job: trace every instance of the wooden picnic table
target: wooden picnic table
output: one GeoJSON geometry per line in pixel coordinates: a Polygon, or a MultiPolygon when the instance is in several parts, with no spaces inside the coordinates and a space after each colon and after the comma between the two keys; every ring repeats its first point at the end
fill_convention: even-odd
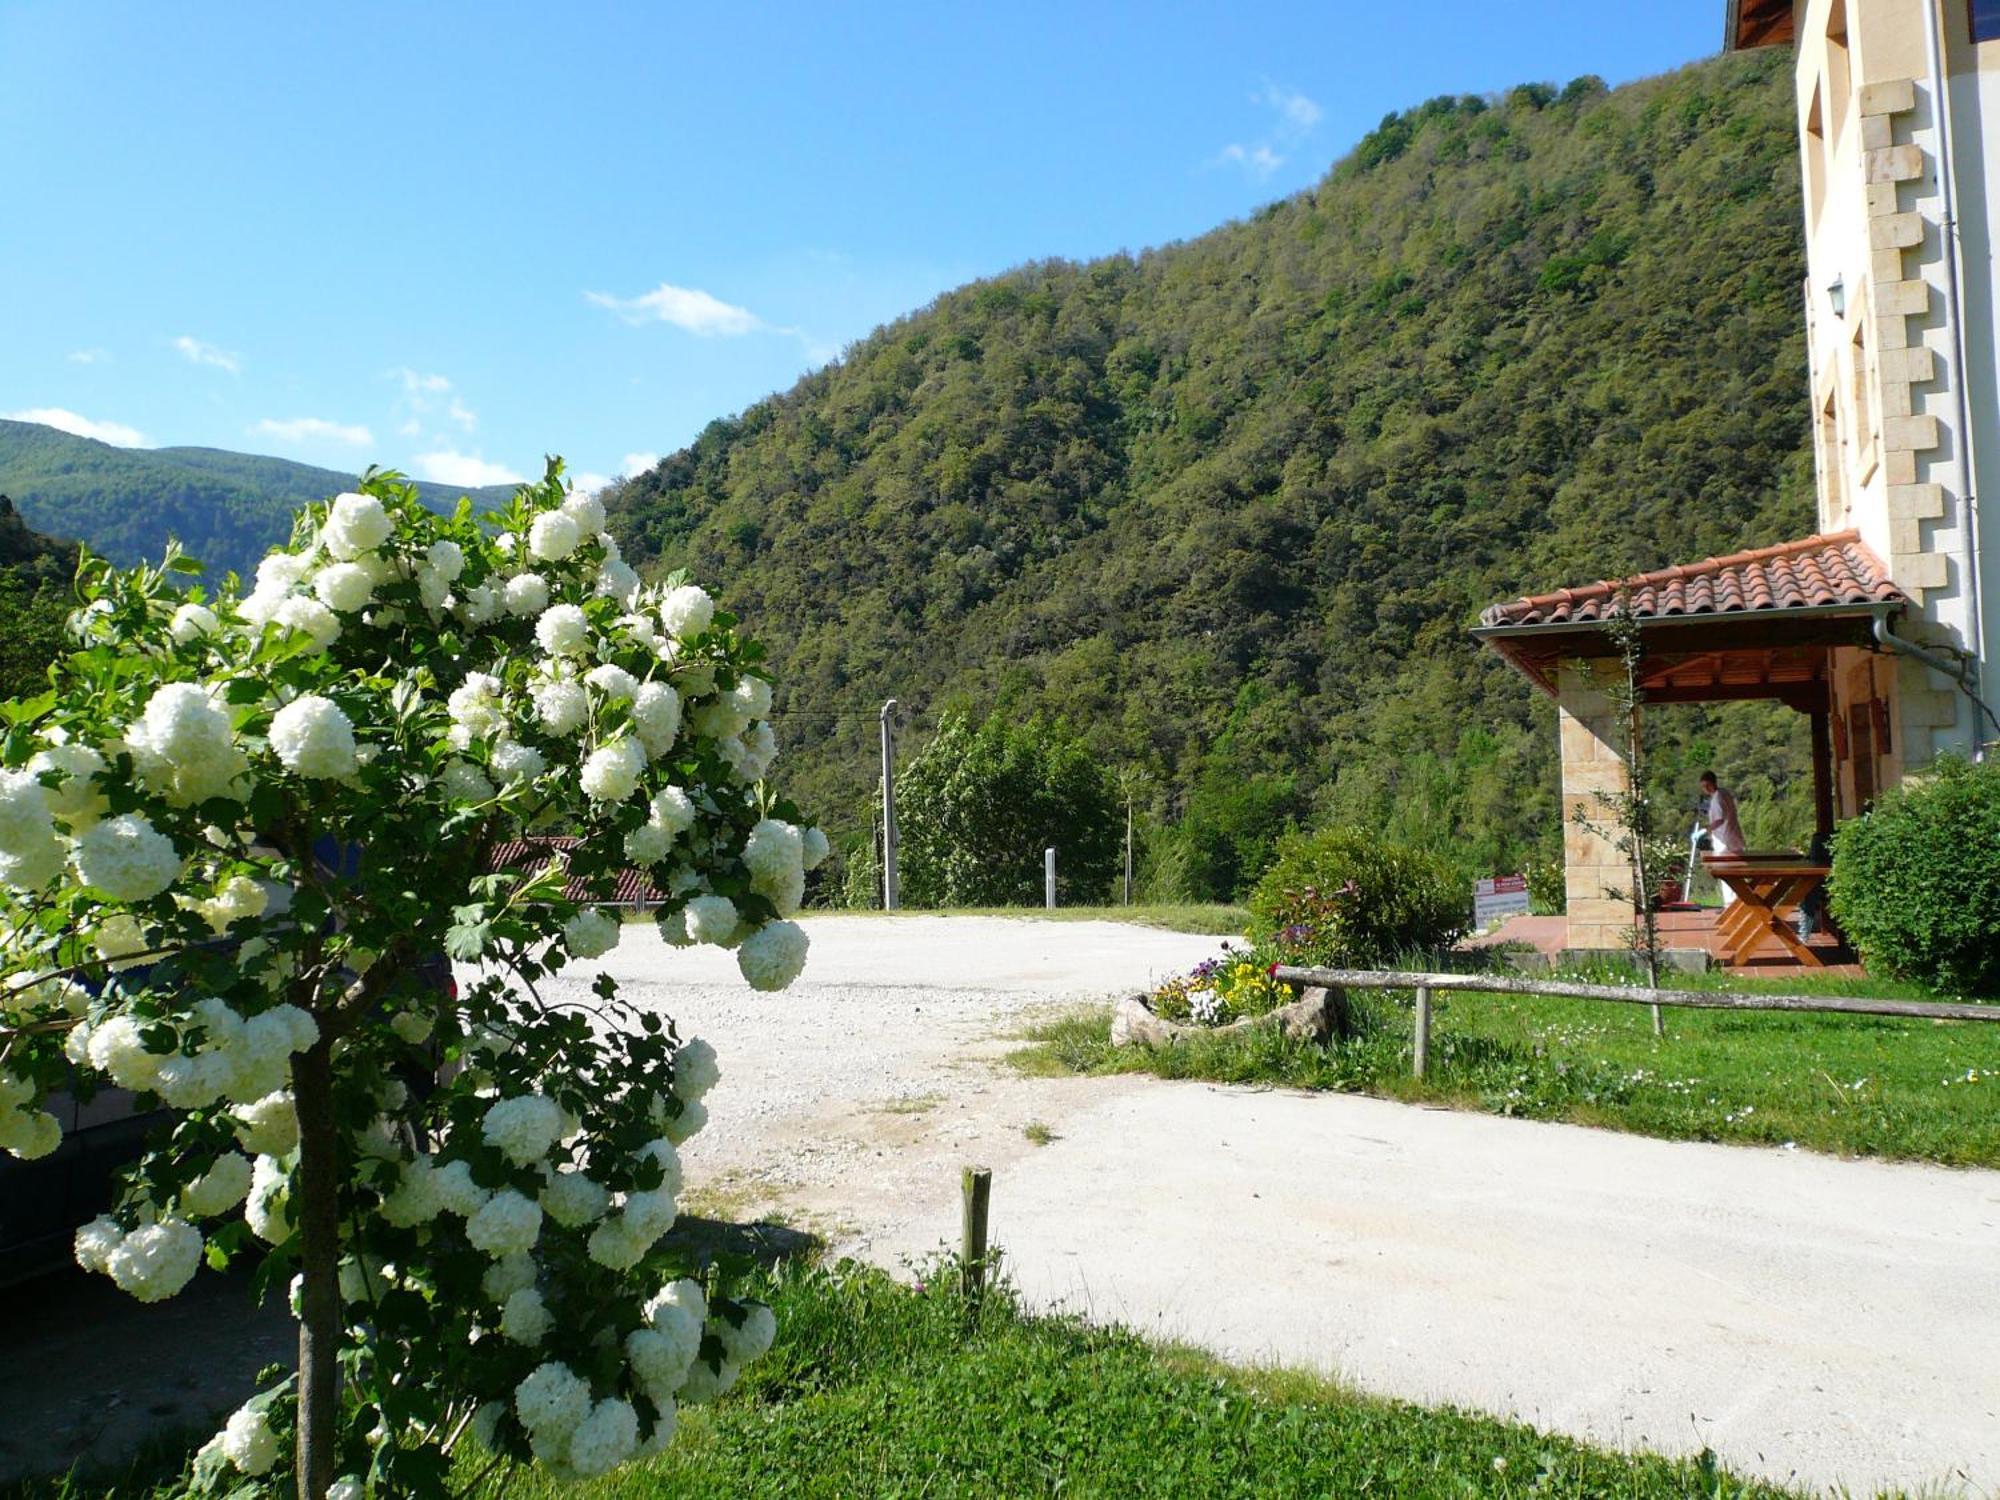
{"type": "Polygon", "coordinates": [[[1829,865],[1817,863],[1796,852],[1703,855],[1702,865],[1733,893],[1735,900],[1725,907],[1716,927],[1719,958],[1727,965],[1742,965],[1759,956],[1788,954],[1805,967],[1824,967],[1824,960],[1799,938],[1790,920],[1804,902],[1821,889],[1832,870],[1829,865]]]}

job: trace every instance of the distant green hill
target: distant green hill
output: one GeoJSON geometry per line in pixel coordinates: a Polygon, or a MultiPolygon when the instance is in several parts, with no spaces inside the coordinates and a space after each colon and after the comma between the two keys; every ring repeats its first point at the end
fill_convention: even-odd
{"type": "MultiPolygon", "coordinates": [[[[12,495],[28,523],[47,535],[77,539],[120,564],[158,558],[171,535],[218,576],[231,568],[246,574],[267,549],[288,537],[295,508],[351,488],[356,476],[279,459],[196,447],[149,449],[118,448],[42,425],[0,420],[0,491],[12,495]]],[[[444,510],[468,492],[478,505],[499,504],[511,495],[511,487],[493,487],[465,492],[438,484],[419,485],[425,502],[444,510]]]]}
{"type": "MultiPolygon", "coordinates": [[[[1753,53],[1608,91],[1595,78],[1488,98],[1442,98],[1387,119],[1315,187],[1194,240],[1135,256],[1034,264],[954,291],[856,345],[841,362],[723,422],[614,496],[614,525],[631,555],[713,579],[771,647],[781,682],[787,789],[858,834],[875,774],[873,709],[893,695],[929,722],[944,703],[1067,715],[1110,765],[1146,773],[1155,814],[1176,826],[1155,844],[1156,865],[1190,893],[1228,894],[1288,817],[1340,816],[1392,827],[1488,868],[1559,848],[1553,712],[1465,632],[1482,605],[1523,592],[1805,534],[1813,523],[1799,286],[1804,273],[1789,57],[1753,53]]],[[[1747,802],[1785,813],[1802,778],[1795,724],[1752,712],[1672,715],[1668,769],[1713,752],[1747,802]]]]}
{"type": "Polygon", "coordinates": [[[29,527],[10,497],[0,492],[0,568],[21,579],[38,583],[45,581],[66,585],[74,575],[77,561],[76,544],[41,535],[29,527]]]}
{"type": "Polygon", "coordinates": [[[77,545],[42,536],[27,526],[10,498],[0,492],[0,699],[31,695],[45,684],[43,672],[59,648],[62,623],[70,606],[70,588],[78,561],[77,545]]]}

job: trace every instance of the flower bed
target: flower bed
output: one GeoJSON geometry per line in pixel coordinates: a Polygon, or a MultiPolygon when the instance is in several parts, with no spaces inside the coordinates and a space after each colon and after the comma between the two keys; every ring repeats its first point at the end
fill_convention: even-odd
{"type": "Polygon", "coordinates": [[[1294,1000],[1293,992],[1270,977],[1270,967],[1248,952],[1235,951],[1225,942],[1222,955],[1202,962],[1187,974],[1168,981],[1147,997],[1148,1008],[1163,1019],[1196,1026],[1217,1027],[1266,1014],[1294,1000]]]}
{"type": "Polygon", "coordinates": [[[1324,1042],[1333,1030],[1333,1005],[1326,990],[1310,989],[1298,994],[1271,978],[1271,966],[1252,953],[1235,951],[1225,944],[1223,953],[1148,993],[1122,999],[1114,1009],[1111,1033],[1113,1046],[1171,1046],[1191,1038],[1240,1032],[1257,1027],[1275,1027],[1291,1038],[1324,1042]]]}

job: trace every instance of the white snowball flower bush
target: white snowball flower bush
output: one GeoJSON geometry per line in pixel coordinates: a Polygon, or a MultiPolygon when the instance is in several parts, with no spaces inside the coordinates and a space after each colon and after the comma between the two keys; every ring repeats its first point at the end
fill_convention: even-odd
{"type": "Polygon", "coordinates": [[[299,1368],[235,1414],[195,1463],[196,1490],[226,1495],[447,1495],[460,1443],[484,1447],[479,1463],[536,1463],[564,1478],[600,1474],[671,1439],[678,1405],[723,1391],[774,1335],[768,1308],[736,1299],[670,1238],[683,1177],[679,1146],[703,1126],[720,1066],[712,1048],[622,1004],[610,975],[596,974],[591,1011],[542,1004],[540,980],[613,951],[624,929],[607,904],[623,871],[637,863],[664,893],[663,934],[731,949],[750,986],[781,990],[800,974],[808,944],[793,916],[826,842],[763,783],[774,746],[760,652],[704,592],[678,575],[649,588],[619,558],[596,501],[565,495],[557,464],[494,514],[434,514],[393,474],[301,513],[290,545],[263,560],[249,589],[204,586],[186,558],[124,572],[87,558],[68,651],[41,697],[0,705],[0,1150],[33,1159],[62,1142],[50,1095],[116,1084],[171,1112],[160,1139],[123,1177],[115,1208],[77,1234],[77,1261],[145,1302],[174,1296],[206,1267],[258,1262],[260,1285],[291,1290],[301,1329],[299,1368]],[[566,854],[495,869],[496,846],[542,833],[574,836],[566,854]],[[480,975],[461,991],[439,982],[446,954],[480,975]]]}

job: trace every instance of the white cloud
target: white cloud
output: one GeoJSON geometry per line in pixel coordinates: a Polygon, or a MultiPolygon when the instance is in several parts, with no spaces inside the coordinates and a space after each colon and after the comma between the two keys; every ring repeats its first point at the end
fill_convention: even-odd
{"type": "Polygon", "coordinates": [[[651,322],[665,322],[701,337],[736,337],[767,330],[768,324],[747,309],[725,302],[702,290],[679,287],[663,282],[653,291],[626,300],[601,292],[585,292],[586,301],[615,312],[621,319],[636,326],[651,322]]]}
{"type": "Polygon", "coordinates": [[[1237,165],[1254,177],[1263,178],[1270,176],[1283,161],[1283,156],[1273,151],[1271,147],[1261,143],[1251,147],[1233,143],[1223,148],[1216,159],[1218,163],[1237,165]]]}
{"type": "Polygon", "coordinates": [[[0,414],[11,420],[46,425],[71,434],[122,447],[148,447],[146,436],[130,426],[113,421],[96,421],[62,408],[34,408],[0,414]]]}
{"type": "Polygon", "coordinates": [[[449,450],[416,455],[412,461],[419,477],[428,481],[471,488],[524,482],[523,476],[501,464],[449,450]]]}
{"type": "Polygon", "coordinates": [[[422,424],[416,418],[411,418],[400,423],[397,430],[403,435],[414,437],[420,433],[422,424]]]}
{"type": "Polygon", "coordinates": [[[589,471],[573,471],[568,476],[576,493],[585,494],[594,494],[604,489],[613,482],[612,477],[589,471]]]}
{"type": "Polygon", "coordinates": [[[1268,178],[1286,159],[1287,150],[1297,145],[1314,130],[1324,114],[1320,104],[1303,94],[1267,80],[1260,89],[1249,96],[1250,103],[1271,111],[1275,117],[1260,140],[1227,144],[1210,164],[1236,166],[1256,179],[1268,178]]]}
{"type": "Polygon", "coordinates": [[[283,442],[300,443],[320,441],[338,443],[355,447],[373,446],[374,438],[368,427],[357,424],[343,424],[319,418],[305,417],[287,420],[263,419],[251,429],[254,434],[271,437],[283,442]]]}
{"type": "Polygon", "coordinates": [[[424,374],[408,367],[399,367],[388,372],[391,376],[400,379],[406,393],[411,395],[447,393],[453,388],[449,379],[439,374],[424,374]]]}
{"type": "Polygon", "coordinates": [[[477,414],[469,408],[457,397],[453,397],[449,405],[448,412],[450,419],[469,432],[476,429],[478,422],[477,414]]]}
{"type": "Polygon", "coordinates": [[[87,365],[110,361],[111,357],[110,352],[96,346],[71,352],[67,357],[68,361],[76,364],[87,365]]]}
{"type": "Polygon", "coordinates": [[[1309,132],[1321,119],[1323,111],[1317,103],[1305,95],[1267,81],[1262,89],[1252,96],[1252,101],[1273,108],[1280,117],[1278,128],[1281,133],[1296,136],[1309,132]]]}
{"type": "Polygon", "coordinates": [[[650,470],[660,462],[660,454],[648,452],[635,452],[624,455],[620,473],[620,477],[630,477],[650,470]]]}
{"type": "Polygon", "coordinates": [[[240,356],[188,335],[183,335],[173,339],[173,347],[192,363],[219,368],[233,374],[240,373],[240,356]]]}

